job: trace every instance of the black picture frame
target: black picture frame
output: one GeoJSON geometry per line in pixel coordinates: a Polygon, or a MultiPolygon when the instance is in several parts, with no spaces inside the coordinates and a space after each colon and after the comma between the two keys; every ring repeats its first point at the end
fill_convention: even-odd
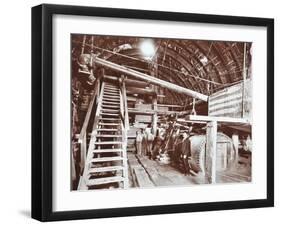
{"type": "Polygon", "coordinates": [[[76,219],[118,217],[127,216],[174,213],[204,211],[236,209],[264,207],[270,207],[274,206],[274,19],[230,16],[209,15],[169,12],[134,10],[128,9],[106,8],[76,6],[56,5],[43,4],[32,8],[32,218],[42,221],[71,220],[76,219]],[[56,212],[52,211],[52,135],[52,113],[53,109],[52,76],[52,19],[55,14],[70,15],[93,16],[99,17],[122,18],[189,22],[219,24],[228,25],[244,25],[251,26],[266,27],[267,31],[267,143],[267,198],[254,200],[217,202],[187,204],[134,207],[126,208],[97,209],[93,210],[79,210],[56,212]]]}

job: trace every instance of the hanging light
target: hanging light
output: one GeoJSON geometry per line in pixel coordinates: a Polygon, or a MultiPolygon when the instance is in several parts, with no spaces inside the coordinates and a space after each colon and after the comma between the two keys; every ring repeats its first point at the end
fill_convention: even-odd
{"type": "Polygon", "coordinates": [[[149,60],[154,56],[155,52],[155,47],[153,41],[150,39],[147,39],[143,40],[140,44],[140,49],[145,59],[149,59],[149,60]]]}

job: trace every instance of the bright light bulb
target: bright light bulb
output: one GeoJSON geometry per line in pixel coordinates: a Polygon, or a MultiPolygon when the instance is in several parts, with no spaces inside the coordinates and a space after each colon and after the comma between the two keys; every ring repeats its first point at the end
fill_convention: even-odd
{"type": "Polygon", "coordinates": [[[141,51],[145,58],[152,58],[155,53],[154,43],[150,40],[144,40],[140,45],[140,47],[141,51]]]}

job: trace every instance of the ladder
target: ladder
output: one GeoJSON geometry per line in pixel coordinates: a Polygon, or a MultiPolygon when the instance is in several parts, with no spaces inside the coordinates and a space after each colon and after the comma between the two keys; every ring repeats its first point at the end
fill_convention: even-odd
{"type": "Polygon", "coordinates": [[[102,84],[95,117],[93,129],[92,131],[86,158],[84,170],[79,182],[78,190],[85,190],[99,188],[109,188],[118,186],[119,187],[128,188],[128,173],[127,150],[127,133],[124,127],[122,117],[122,110],[124,106],[122,95],[118,85],[104,82],[102,84]]]}

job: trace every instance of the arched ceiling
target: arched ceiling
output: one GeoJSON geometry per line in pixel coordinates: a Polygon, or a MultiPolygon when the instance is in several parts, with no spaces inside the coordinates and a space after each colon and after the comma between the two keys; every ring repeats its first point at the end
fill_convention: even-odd
{"type": "MultiPolygon", "coordinates": [[[[218,41],[196,40],[160,39],[152,39],[156,50],[155,54],[151,60],[146,60],[142,55],[139,48],[140,42],[147,38],[111,36],[96,36],[87,35],[86,38],[84,52],[88,53],[92,51],[100,57],[109,60],[118,64],[124,65],[148,74],[152,71],[159,78],[179,85],[207,95],[231,85],[242,80],[243,76],[244,50],[245,42],[218,41]]],[[[77,56],[81,53],[81,49],[84,35],[73,35],[72,40],[72,52],[77,56]]],[[[186,101],[187,97],[181,94],[166,90],[166,95],[171,98],[177,103],[182,104],[186,101]]],[[[251,54],[250,56],[251,43],[247,43],[246,48],[246,59],[245,65],[249,72],[250,70],[251,54]]]]}

